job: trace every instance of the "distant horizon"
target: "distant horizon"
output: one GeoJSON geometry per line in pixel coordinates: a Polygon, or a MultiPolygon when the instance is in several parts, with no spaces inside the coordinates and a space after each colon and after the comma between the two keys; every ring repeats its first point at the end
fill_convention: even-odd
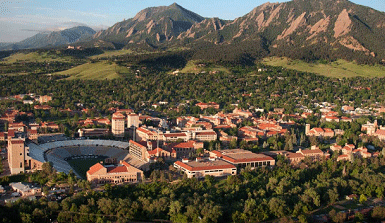
{"type": "MultiPolygon", "coordinates": [[[[133,0],[129,3],[122,0],[103,1],[99,0],[84,0],[80,2],[49,0],[38,0],[34,1],[26,0],[20,0],[15,2],[0,0],[0,29],[6,31],[0,33],[0,43],[11,43],[18,42],[42,32],[48,32],[57,31],[82,25],[91,27],[96,31],[107,28],[126,19],[133,18],[137,13],[146,8],[150,7],[167,6],[176,3],[184,8],[207,18],[217,17],[221,19],[229,20],[233,20],[248,13],[256,7],[268,2],[265,0],[246,0],[241,3],[238,1],[227,1],[223,2],[210,0],[202,1],[204,0],[190,1],[182,0],[178,1],[172,0],[160,0],[156,1],[152,0],[144,1],[133,0]]],[[[350,2],[370,7],[379,11],[385,12],[385,2],[381,0],[366,1],[360,0],[353,0],[350,2]]],[[[280,0],[279,2],[289,2],[280,0]]]]}

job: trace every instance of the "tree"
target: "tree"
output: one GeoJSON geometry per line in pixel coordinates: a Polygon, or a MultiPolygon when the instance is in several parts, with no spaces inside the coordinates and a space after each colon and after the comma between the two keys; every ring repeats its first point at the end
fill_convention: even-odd
{"type": "Polygon", "coordinates": [[[280,218],[285,216],[286,214],[286,208],[287,210],[286,202],[280,198],[274,197],[269,201],[268,205],[269,205],[270,212],[276,216],[276,217],[280,218]]]}
{"type": "Polygon", "coordinates": [[[367,201],[367,197],[363,194],[361,194],[359,200],[360,203],[362,204],[366,202],[367,201]]]}
{"type": "Polygon", "coordinates": [[[234,149],[237,148],[237,140],[236,139],[232,139],[230,142],[230,146],[229,144],[230,149],[234,149]]]}
{"type": "Polygon", "coordinates": [[[380,206],[376,206],[375,208],[374,206],[371,216],[372,218],[380,220],[384,220],[385,218],[385,207],[380,206]]]}

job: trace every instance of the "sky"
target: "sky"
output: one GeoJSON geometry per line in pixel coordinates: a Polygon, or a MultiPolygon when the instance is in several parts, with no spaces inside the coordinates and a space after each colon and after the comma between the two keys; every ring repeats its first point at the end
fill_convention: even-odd
{"type": "MultiPolygon", "coordinates": [[[[204,17],[218,17],[222,19],[234,19],[246,14],[256,7],[268,1],[266,0],[167,0],[67,0],[0,0],[0,42],[17,42],[41,32],[55,31],[80,25],[88,25],[96,30],[105,29],[120,21],[134,17],[139,11],[148,7],[159,6],[166,6],[176,2],[183,7],[204,17]]],[[[352,2],[370,7],[380,11],[385,11],[385,0],[351,0],[352,2]]]]}

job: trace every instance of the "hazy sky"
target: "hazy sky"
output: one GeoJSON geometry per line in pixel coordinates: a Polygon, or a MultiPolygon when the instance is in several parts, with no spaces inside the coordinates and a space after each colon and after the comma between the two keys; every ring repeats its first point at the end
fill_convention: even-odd
{"type": "MultiPolygon", "coordinates": [[[[85,24],[94,28],[105,28],[125,19],[134,17],[136,13],[145,8],[155,6],[162,6],[170,5],[175,2],[187,9],[192,11],[205,17],[218,17],[224,19],[233,19],[244,15],[249,12],[254,8],[268,1],[265,0],[178,0],[108,0],[0,0],[0,42],[16,42],[24,39],[42,31],[49,31],[67,28],[82,24],[85,24]]],[[[385,11],[385,0],[351,0],[352,2],[371,7],[380,11],[385,11]]]]}

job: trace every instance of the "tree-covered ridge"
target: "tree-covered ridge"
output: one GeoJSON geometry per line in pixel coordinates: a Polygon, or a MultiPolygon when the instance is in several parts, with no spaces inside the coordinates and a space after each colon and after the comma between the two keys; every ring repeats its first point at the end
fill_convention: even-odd
{"type": "MultiPolygon", "coordinates": [[[[157,71],[157,64],[152,62],[133,66],[133,70],[140,69],[138,73],[125,74],[121,79],[99,81],[87,80],[77,81],[62,80],[60,76],[31,75],[15,76],[3,76],[0,80],[0,84],[5,87],[0,89],[0,96],[4,97],[18,94],[35,93],[39,95],[52,94],[54,100],[51,105],[60,108],[74,108],[74,103],[84,103],[89,109],[94,107],[102,111],[107,110],[109,101],[119,101],[138,110],[144,102],[145,107],[160,101],[168,101],[172,107],[187,100],[193,100],[206,102],[215,101],[225,108],[235,103],[246,109],[251,106],[263,108],[269,110],[275,107],[284,107],[288,113],[293,112],[299,104],[312,107],[311,103],[325,101],[339,105],[350,102],[358,107],[365,107],[377,102],[382,103],[384,100],[382,78],[367,79],[363,78],[336,79],[288,70],[277,67],[267,67],[260,65],[249,67],[229,67],[230,73],[217,72],[193,74],[173,75],[157,71]],[[248,98],[242,94],[252,94],[248,98]],[[267,69],[259,73],[258,69],[267,69]],[[362,86],[362,90],[355,89],[362,86]]],[[[209,62],[204,66],[210,66],[209,62]]]]}

